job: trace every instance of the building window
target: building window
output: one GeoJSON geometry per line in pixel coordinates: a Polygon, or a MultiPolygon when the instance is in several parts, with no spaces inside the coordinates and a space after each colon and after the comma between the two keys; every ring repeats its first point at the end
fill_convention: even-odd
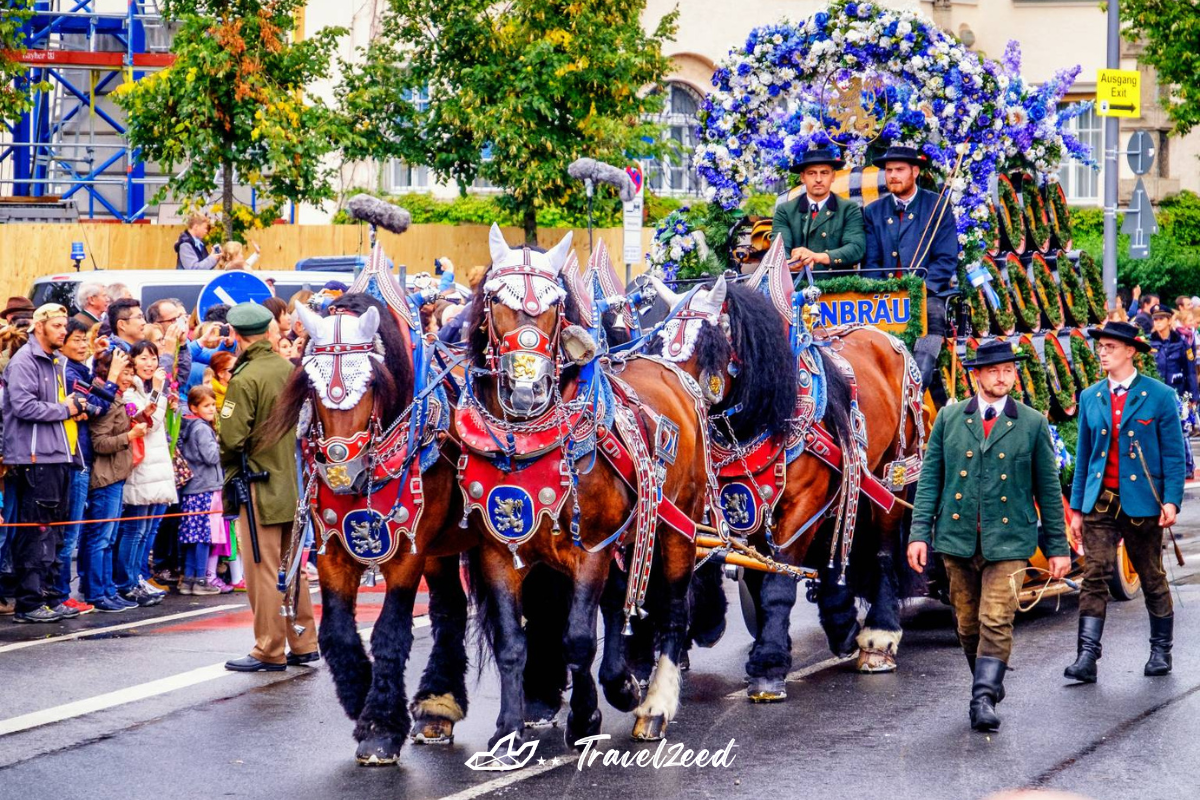
{"type": "MultiPolygon", "coordinates": [[[[1097,204],[1100,200],[1100,172],[1071,158],[1060,166],[1060,180],[1069,203],[1080,204],[1097,204]]],[[[1068,128],[1084,144],[1090,147],[1094,158],[1099,159],[1103,152],[1103,123],[1092,108],[1068,122],[1068,128]]]]}
{"type": "Polygon", "coordinates": [[[391,183],[390,188],[393,193],[416,191],[425,191],[429,189],[429,171],[427,166],[414,166],[394,159],[391,163],[391,183]]]}
{"type": "Polygon", "coordinates": [[[666,103],[663,113],[654,120],[665,126],[664,135],[668,140],[675,143],[675,147],[661,160],[649,160],[646,165],[647,186],[658,194],[671,195],[691,195],[700,193],[702,185],[692,166],[692,153],[696,145],[697,113],[701,99],[691,88],[679,83],[668,83],[666,103]]]}

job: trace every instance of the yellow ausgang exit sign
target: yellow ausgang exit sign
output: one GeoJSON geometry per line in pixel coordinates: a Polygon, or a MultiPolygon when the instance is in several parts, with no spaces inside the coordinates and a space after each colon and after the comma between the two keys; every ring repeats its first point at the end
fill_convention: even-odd
{"type": "Polygon", "coordinates": [[[1099,116],[1127,117],[1134,118],[1140,117],[1140,73],[1135,70],[1101,69],[1098,73],[1096,111],[1099,116]]]}

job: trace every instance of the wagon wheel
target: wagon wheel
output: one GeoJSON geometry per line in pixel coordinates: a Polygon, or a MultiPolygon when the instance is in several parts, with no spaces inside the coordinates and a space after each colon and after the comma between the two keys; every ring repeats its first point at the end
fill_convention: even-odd
{"type": "Polygon", "coordinates": [[[1112,573],[1109,579],[1109,588],[1114,599],[1123,601],[1132,600],[1140,590],[1140,578],[1137,574],[1128,556],[1123,540],[1119,545],[1112,573]]]}

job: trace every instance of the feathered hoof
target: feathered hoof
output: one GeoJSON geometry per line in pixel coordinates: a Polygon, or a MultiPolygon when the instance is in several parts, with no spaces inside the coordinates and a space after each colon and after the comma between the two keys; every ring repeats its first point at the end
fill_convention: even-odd
{"type": "Polygon", "coordinates": [[[605,698],[612,707],[621,712],[626,713],[635,709],[640,703],[645,686],[638,681],[632,674],[627,674],[624,680],[619,683],[606,683],[603,687],[605,698]]]}
{"type": "Polygon", "coordinates": [[[692,660],[687,650],[685,650],[679,654],[679,672],[686,672],[692,668],[692,660]]]}
{"type": "Polygon", "coordinates": [[[538,729],[551,727],[557,724],[556,717],[561,706],[561,698],[558,704],[554,705],[538,700],[527,697],[524,716],[524,728],[529,729],[538,729]]]}
{"type": "Polygon", "coordinates": [[[747,693],[749,700],[754,703],[766,703],[781,702],[787,700],[787,694],[784,678],[752,677],[749,682],[747,693]]]}
{"type": "Polygon", "coordinates": [[[418,727],[412,734],[414,744],[435,745],[452,744],[454,740],[454,722],[447,719],[432,718],[428,719],[415,721],[418,727]]]}
{"type": "Polygon", "coordinates": [[[664,738],[668,723],[664,714],[658,714],[650,716],[637,717],[630,737],[636,741],[658,741],[664,738]]]}
{"type": "Polygon", "coordinates": [[[393,765],[398,761],[402,745],[402,739],[390,736],[378,736],[365,739],[358,744],[356,755],[356,762],[362,766],[386,766],[393,765]]]}
{"type": "Polygon", "coordinates": [[[584,723],[579,724],[573,712],[568,713],[566,732],[566,742],[567,746],[583,747],[575,743],[584,738],[594,736],[600,732],[602,717],[600,709],[595,709],[584,723]]]}
{"type": "Polygon", "coordinates": [[[876,650],[860,649],[856,662],[856,669],[859,673],[870,674],[893,672],[897,669],[897,662],[894,654],[876,650]]]}

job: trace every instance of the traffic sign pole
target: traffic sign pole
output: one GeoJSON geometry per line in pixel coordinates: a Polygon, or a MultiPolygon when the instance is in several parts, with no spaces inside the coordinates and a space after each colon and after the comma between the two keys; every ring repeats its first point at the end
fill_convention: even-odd
{"type": "MultiPolygon", "coordinates": [[[[1116,299],[1117,277],[1117,228],[1116,219],[1118,196],[1118,167],[1117,152],[1119,148],[1119,139],[1118,119],[1113,116],[1106,116],[1104,131],[1104,227],[1103,278],[1107,299],[1110,303],[1116,299]]],[[[1107,66],[1111,69],[1119,68],[1119,0],[1108,0],[1107,15],[1107,66]]]]}

